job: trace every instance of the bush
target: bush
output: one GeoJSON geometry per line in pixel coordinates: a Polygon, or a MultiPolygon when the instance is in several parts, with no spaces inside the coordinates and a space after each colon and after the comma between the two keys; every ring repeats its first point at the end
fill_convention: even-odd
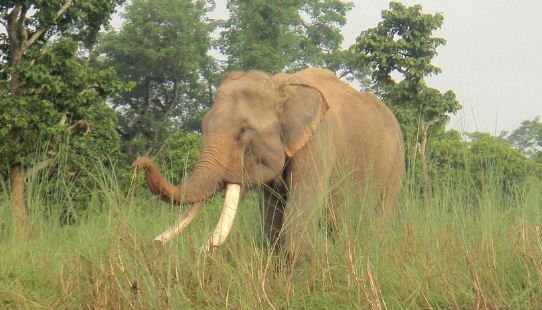
{"type": "Polygon", "coordinates": [[[97,192],[103,185],[103,175],[104,167],[110,168],[123,159],[120,149],[120,138],[116,131],[116,117],[114,112],[106,103],[89,106],[84,112],[85,116],[84,121],[74,123],[68,131],[56,141],[47,141],[47,139],[37,139],[42,143],[55,144],[51,147],[36,146],[37,151],[32,154],[32,163],[26,166],[28,183],[40,185],[27,188],[27,199],[36,199],[45,200],[48,205],[55,205],[61,208],[60,213],[63,217],[63,222],[72,222],[75,218],[75,211],[85,209],[93,193],[97,192]],[[46,154],[40,153],[41,149],[53,149],[46,154]]]}
{"type": "Polygon", "coordinates": [[[486,133],[477,133],[467,134],[471,141],[463,141],[459,132],[453,130],[447,132],[431,142],[428,149],[429,153],[432,180],[434,184],[456,180],[460,182],[468,182],[475,186],[474,190],[481,190],[482,185],[497,182],[500,189],[506,193],[510,193],[519,184],[528,180],[532,177],[542,177],[542,165],[526,157],[512,147],[509,142],[486,133]],[[461,176],[461,180],[457,180],[457,176],[461,176]]]}
{"type": "Polygon", "coordinates": [[[156,160],[157,164],[161,166],[163,170],[169,177],[170,181],[176,184],[180,183],[184,177],[189,175],[194,165],[199,157],[202,140],[201,135],[194,133],[187,133],[179,131],[172,134],[167,138],[162,148],[158,154],[156,160]]]}

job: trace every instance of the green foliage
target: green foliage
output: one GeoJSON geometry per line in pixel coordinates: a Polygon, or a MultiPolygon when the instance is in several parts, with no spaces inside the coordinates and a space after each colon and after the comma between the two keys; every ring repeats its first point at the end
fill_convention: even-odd
{"type": "Polygon", "coordinates": [[[427,76],[441,73],[441,69],[431,64],[432,60],[437,54],[436,49],[447,42],[443,39],[432,37],[433,31],[441,28],[444,18],[439,12],[434,15],[428,14],[423,14],[421,5],[416,5],[409,7],[397,2],[390,2],[390,9],[382,11],[382,21],[375,27],[362,32],[351,49],[355,52],[360,66],[368,62],[373,68],[373,80],[379,88],[393,87],[397,84],[391,75],[394,71],[403,76],[402,83],[406,92],[402,96],[407,96],[410,90],[415,90],[419,83],[427,76]]]}
{"type": "MultiPolygon", "coordinates": [[[[39,194],[44,197],[48,204],[62,206],[59,210],[63,223],[71,223],[77,220],[77,211],[86,208],[93,195],[101,185],[100,175],[105,167],[109,169],[117,168],[125,159],[120,150],[120,137],[116,131],[117,119],[114,110],[103,102],[90,106],[83,111],[85,118],[84,122],[76,123],[72,129],[57,137],[54,147],[55,151],[49,150],[48,154],[35,153],[33,157],[34,162],[28,165],[27,177],[34,182],[39,182],[39,194]]],[[[42,139],[41,143],[50,146],[53,142],[42,139]]],[[[127,180],[118,180],[126,184],[127,180]]],[[[126,172],[128,167],[122,167],[126,172]]]]}
{"type": "MultiPolygon", "coordinates": [[[[112,68],[96,70],[89,66],[86,48],[92,44],[100,27],[105,24],[119,1],[10,1],[2,3],[0,14],[3,23],[7,25],[7,36],[1,36],[2,62],[0,68],[4,80],[0,81],[0,175],[7,176],[11,167],[23,165],[27,179],[37,178],[50,185],[43,187],[42,195],[48,196],[62,192],[62,188],[68,185],[77,189],[74,197],[62,197],[63,200],[78,200],[97,188],[91,173],[98,167],[102,167],[107,161],[119,158],[119,137],[115,130],[116,118],[113,110],[104,102],[107,97],[128,89],[128,85],[120,81],[112,68]]],[[[18,186],[24,189],[24,178],[18,186]]]]}
{"type": "Polygon", "coordinates": [[[207,53],[211,46],[210,35],[216,24],[205,16],[212,8],[212,1],[165,0],[156,1],[136,0],[127,5],[122,28],[118,32],[112,31],[104,35],[100,40],[99,53],[93,56],[96,66],[111,66],[118,70],[123,79],[135,83],[135,88],[112,101],[119,115],[119,130],[122,136],[123,148],[131,160],[139,154],[157,150],[171,132],[179,129],[196,130],[200,127],[194,120],[212,101],[212,86],[216,69],[214,61],[207,53]]]}
{"type": "Polygon", "coordinates": [[[521,125],[506,136],[506,140],[510,142],[514,147],[522,153],[539,162],[542,163],[542,124],[539,115],[532,120],[526,120],[521,123],[521,125]]]}
{"type": "Polygon", "coordinates": [[[86,148],[93,149],[91,153],[104,151],[107,155],[115,146],[110,143],[115,140],[114,121],[107,123],[108,118],[102,119],[104,113],[111,114],[112,110],[104,104],[104,97],[108,94],[113,94],[126,87],[117,79],[115,72],[111,69],[95,71],[89,67],[87,62],[77,56],[78,44],[71,39],[61,38],[39,50],[33,48],[27,52],[29,59],[24,59],[14,70],[18,73],[24,82],[20,95],[16,97],[3,93],[0,108],[0,157],[4,158],[6,165],[21,164],[29,165],[36,161],[36,146],[42,146],[48,149],[38,150],[38,154],[57,153],[58,141],[67,135],[73,135],[76,141],[82,134],[104,136],[109,139],[97,139],[86,148]],[[10,138],[17,135],[17,144],[10,138]],[[53,143],[43,143],[49,140],[53,143]],[[96,118],[97,113],[102,115],[96,118]],[[102,122],[107,122],[105,126],[102,122]]]}
{"type": "Polygon", "coordinates": [[[446,43],[444,39],[431,36],[433,31],[440,28],[443,22],[443,16],[438,13],[434,15],[422,13],[422,8],[419,4],[409,7],[397,2],[390,2],[390,9],[382,12],[382,21],[375,27],[362,32],[350,50],[350,54],[354,71],[365,71],[369,65],[372,72],[373,88],[393,110],[403,128],[407,141],[414,144],[413,150],[418,150],[420,156],[424,157],[425,145],[432,134],[443,128],[448,121],[449,115],[456,112],[460,107],[452,91],[448,91],[443,94],[438,90],[427,86],[425,82],[426,77],[440,73],[440,69],[432,64],[432,60],[437,54],[436,48],[446,43]]]}
{"type": "Polygon", "coordinates": [[[468,155],[468,145],[462,138],[461,133],[455,130],[449,130],[431,140],[428,146],[428,157],[430,160],[430,164],[434,173],[441,173],[444,171],[447,173],[452,170],[463,170],[465,167],[465,162],[468,155]]]}
{"type": "Polygon", "coordinates": [[[495,137],[487,133],[471,133],[466,135],[470,141],[464,141],[459,132],[451,130],[437,137],[429,143],[428,150],[433,185],[443,181],[453,175],[469,176],[468,181],[476,190],[481,191],[483,184],[491,184],[495,187],[499,187],[501,192],[512,193],[516,186],[532,178],[542,178],[542,165],[523,155],[512,147],[508,141],[495,137]]]}
{"type": "Polygon", "coordinates": [[[471,140],[470,145],[470,169],[477,172],[481,177],[477,179],[477,184],[484,184],[482,177],[487,177],[487,175],[495,174],[501,177],[503,182],[503,190],[510,193],[510,188],[524,181],[531,175],[537,175],[542,176],[539,165],[525,157],[520,153],[512,148],[511,144],[504,140],[492,136],[486,133],[476,133],[468,135],[471,140]]]}
{"type": "Polygon", "coordinates": [[[157,157],[157,160],[162,163],[162,167],[166,167],[165,171],[171,176],[168,178],[177,184],[181,182],[183,178],[187,177],[190,173],[199,156],[202,143],[201,135],[194,133],[175,132],[168,137],[165,142],[157,157]]]}
{"type": "Polygon", "coordinates": [[[291,0],[269,1],[259,0],[255,1],[237,0],[228,1],[230,17],[223,25],[224,29],[219,40],[218,44],[223,54],[227,56],[227,70],[241,70],[258,69],[273,73],[284,71],[293,71],[310,66],[319,66],[337,70],[342,62],[340,48],[343,39],[340,29],[346,22],[345,14],[352,8],[352,3],[335,0],[320,1],[314,0],[307,1],[291,0]]]}
{"type": "MultiPolygon", "coordinates": [[[[54,38],[60,36],[71,39],[78,42],[83,42],[87,47],[92,45],[100,28],[109,21],[110,14],[114,12],[116,6],[122,3],[122,0],[32,0],[5,0],[0,3],[0,17],[7,26],[8,15],[19,5],[23,14],[18,15],[20,21],[24,21],[24,25],[29,40],[34,35],[41,31],[45,32],[34,42],[40,48],[48,42],[50,38],[54,38]]],[[[5,45],[6,49],[10,43],[7,36],[0,36],[0,45],[5,45]]],[[[20,37],[17,39],[24,39],[20,37]]],[[[11,55],[7,53],[4,55],[11,55]]]]}
{"type": "Polygon", "coordinates": [[[71,207],[63,211],[83,206],[82,201],[87,200],[90,193],[96,190],[95,169],[121,158],[119,136],[116,131],[117,120],[113,109],[105,103],[104,97],[125,88],[124,84],[119,82],[114,71],[110,69],[95,71],[91,69],[86,61],[77,56],[77,45],[72,39],[59,39],[40,51],[41,56],[31,63],[24,61],[16,68],[25,82],[22,92],[18,97],[6,96],[0,108],[0,121],[3,125],[0,134],[0,156],[4,161],[1,174],[6,176],[10,165],[21,163],[27,168],[28,176],[32,178],[37,172],[41,181],[49,185],[42,187],[42,194],[60,200],[71,201],[71,207]],[[17,144],[10,143],[9,135],[16,131],[19,138],[17,144]],[[67,186],[73,189],[68,192],[63,189],[67,186]]]}

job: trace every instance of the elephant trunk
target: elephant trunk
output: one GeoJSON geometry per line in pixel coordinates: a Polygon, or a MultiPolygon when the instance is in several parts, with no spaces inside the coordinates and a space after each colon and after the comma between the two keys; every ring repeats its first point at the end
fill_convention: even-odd
{"type": "Polygon", "coordinates": [[[153,161],[146,157],[142,157],[132,165],[132,169],[146,168],[145,175],[146,182],[151,192],[165,201],[177,204],[193,204],[205,200],[224,187],[222,180],[222,173],[221,169],[207,167],[210,160],[204,157],[200,158],[186,184],[176,186],[170,183],[161,173],[153,161]]]}
{"type": "Polygon", "coordinates": [[[232,164],[230,168],[223,164],[225,160],[216,160],[213,152],[215,148],[209,145],[202,150],[202,154],[191,175],[185,185],[175,186],[165,179],[152,160],[146,157],[141,158],[132,165],[133,170],[145,168],[145,176],[147,184],[151,192],[166,201],[178,204],[191,204],[192,206],[180,216],[175,225],[166,230],[154,240],[155,244],[161,246],[183,230],[196,216],[202,209],[204,201],[218,191],[226,187],[225,201],[220,219],[211,237],[204,246],[207,251],[215,251],[226,239],[232,226],[241,194],[240,176],[236,175],[234,171],[240,171],[241,164],[232,164]],[[233,184],[226,184],[225,179],[229,180],[233,184]]]}

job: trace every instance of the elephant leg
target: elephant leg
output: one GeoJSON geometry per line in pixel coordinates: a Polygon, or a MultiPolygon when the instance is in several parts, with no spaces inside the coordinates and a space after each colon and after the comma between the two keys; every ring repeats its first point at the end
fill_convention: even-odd
{"type": "Polygon", "coordinates": [[[325,223],[323,223],[327,225],[327,229],[328,237],[335,241],[335,235],[338,230],[342,220],[344,220],[344,215],[346,207],[346,193],[343,192],[341,188],[333,187],[335,188],[330,189],[330,194],[328,199],[326,199],[326,210],[327,218],[325,223]]]}
{"type": "Polygon", "coordinates": [[[288,173],[287,178],[288,190],[288,201],[284,213],[284,217],[283,230],[285,246],[291,260],[291,264],[295,264],[299,257],[308,257],[313,252],[314,246],[314,242],[317,237],[319,222],[322,220],[325,213],[326,200],[330,173],[332,168],[332,161],[328,154],[320,151],[314,152],[309,148],[305,148],[299,152],[298,156],[292,159],[288,165],[288,173]]]}
{"type": "Polygon", "coordinates": [[[271,247],[278,250],[280,247],[279,240],[280,232],[282,227],[285,203],[285,190],[283,186],[279,186],[276,184],[272,184],[264,189],[264,197],[262,214],[263,212],[263,231],[271,247]]]}

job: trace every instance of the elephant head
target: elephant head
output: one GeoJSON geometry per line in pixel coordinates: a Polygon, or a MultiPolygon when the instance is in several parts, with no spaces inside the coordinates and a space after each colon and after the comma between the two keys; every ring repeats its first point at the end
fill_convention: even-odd
{"type": "Polygon", "coordinates": [[[200,203],[229,184],[238,185],[244,188],[271,181],[280,176],[287,158],[295,155],[308,141],[318,126],[328,108],[325,98],[319,90],[308,85],[292,83],[280,83],[273,76],[257,71],[228,73],[216,91],[214,103],[202,121],[203,145],[200,158],[186,184],[178,186],[174,186],[164,178],[150,159],[142,158],[133,163],[135,170],[142,168],[146,169],[146,181],[151,192],[163,199],[178,204],[184,203],[191,204],[200,203]]]}

